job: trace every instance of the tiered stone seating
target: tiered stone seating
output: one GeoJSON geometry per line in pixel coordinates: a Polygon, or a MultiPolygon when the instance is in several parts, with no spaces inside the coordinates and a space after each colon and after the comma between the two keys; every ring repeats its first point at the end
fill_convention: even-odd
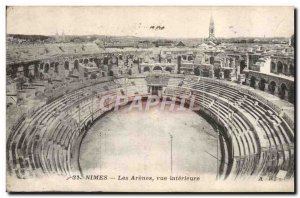
{"type": "MultiPolygon", "coordinates": [[[[184,98],[188,101],[195,96],[195,103],[201,107],[200,111],[204,114],[209,116],[212,120],[220,125],[220,133],[223,134],[219,138],[221,149],[220,168],[221,178],[254,177],[260,176],[274,178],[281,169],[287,171],[286,178],[293,177],[294,173],[293,165],[294,161],[294,133],[291,126],[276,108],[250,92],[227,84],[223,82],[205,78],[189,77],[182,82],[178,79],[164,78],[161,83],[167,85],[163,94],[170,97],[184,98]]],[[[44,106],[27,115],[22,116],[11,129],[7,144],[7,155],[8,169],[11,174],[15,174],[19,178],[26,178],[32,175],[48,174],[71,175],[79,171],[77,162],[79,142],[85,132],[97,118],[107,111],[114,107],[115,99],[118,95],[132,97],[136,95],[147,96],[148,92],[147,80],[143,77],[131,77],[131,78],[92,80],[82,84],[76,83],[68,85],[68,89],[58,94],[44,106]],[[108,109],[101,108],[99,102],[102,98],[108,96],[112,99],[105,104],[108,109]]]]}
{"type": "Polygon", "coordinates": [[[181,82],[182,84],[183,78],[170,78],[168,82],[168,86],[180,86],[181,82]]]}
{"type": "MultiPolygon", "coordinates": [[[[86,127],[90,127],[86,124],[91,122],[107,110],[100,109],[99,100],[91,99],[99,97],[99,99],[105,96],[110,96],[114,99],[117,93],[117,87],[115,82],[111,81],[105,81],[91,86],[85,87],[73,92],[68,93],[51,102],[34,112],[28,118],[22,117],[13,127],[7,143],[9,171],[21,178],[25,178],[32,174],[47,173],[62,175],[72,175],[71,160],[73,151],[78,149],[76,143],[81,136],[86,127]],[[78,116],[80,112],[80,121],[78,116]]],[[[138,86],[131,86],[142,92],[148,91],[145,87],[146,84],[144,79],[140,80],[135,80],[138,86]],[[138,87],[143,87],[146,89],[141,91],[138,87]]]]}
{"type": "Polygon", "coordinates": [[[148,94],[148,90],[147,83],[145,79],[146,78],[133,78],[129,79],[125,80],[127,81],[122,82],[122,84],[117,87],[119,87],[117,95],[123,96],[127,96],[132,97],[137,95],[144,96],[148,94]]]}
{"type": "MultiPolygon", "coordinates": [[[[252,138],[247,132],[250,127],[245,123],[241,124],[239,118],[228,106],[224,105],[221,101],[217,101],[215,97],[210,96],[205,93],[195,92],[193,90],[193,95],[196,96],[195,101],[200,105],[208,110],[216,116],[223,124],[227,126],[231,133],[236,139],[237,144],[235,144],[234,153],[234,157],[239,159],[236,163],[237,168],[236,175],[243,171],[242,167],[246,167],[250,172],[253,171],[253,166],[248,165],[253,163],[254,158],[253,157],[258,150],[248,145],[250,141],[253,145],[254,140],[252,138]]],[[[186,97],[189,95],[182,95],[186,93],[186,90],[176,90],[172,89],[167,89],[167,95],[182,97],[186,97]]],[[[226,168],[231,168],[230,166],[226,168]]]]}
{"type": "Polygon", "coordinates": [[[289,165],[294,161],[293,152],[293,132],[284,120],[272,108],[250,95],[233,88],[229,87],[218,81],[194,78],[185,79],[181,87],[183,88],[168,86],[166,93],[168,95],[176,95],[179,97],[186,97],[186,90],[192,90],[192,94],[196,96],[196,100],[200,105],[214,113],[224,124],[227,130],[231,132],[235,137],[232,142],[238,146],[233,145],[235,158],[245,158],[242,160],[236,160],[236,165],[234,175],[238,176],[255,174],[253,173],[257,172],[262,176],[275,177],[279,170],[284,170],[288,171],[288,175],[293,175],[289,165]],[[252,127],[249,121],[255,123],[252,127]],[[261,156],[259,161],[257,156],[261,156]],[[275,157],[276,163],[273,163],[275,157]],[[211,100],[215,97],[215,101],[211,100]]]}

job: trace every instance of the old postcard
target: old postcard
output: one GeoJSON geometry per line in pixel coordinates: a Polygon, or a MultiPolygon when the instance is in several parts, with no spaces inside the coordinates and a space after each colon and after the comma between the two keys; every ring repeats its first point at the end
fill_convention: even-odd
{"type": "Polygon", "coordinates": [[[6,143],[7,192],[38,192],[42,191],[61,192],[253,192],[294,192],[295,176],[295,120],[295,102],[294,7],[111,7],[7,6],[6,15],[6,143]]]}

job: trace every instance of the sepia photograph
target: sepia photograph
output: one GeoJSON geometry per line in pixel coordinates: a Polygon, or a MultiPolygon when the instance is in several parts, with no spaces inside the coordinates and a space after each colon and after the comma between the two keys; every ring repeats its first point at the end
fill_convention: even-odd
{"type": "Polygon", "coordinates": [[[295,193],[295,140],[296,122],[295,118],[296,90],[295,32],[296,10],[291,6],[6,6],[6,33],[5,37],[6,55],[6,110],[6,191],[11,192],[186,192],[194,193],[201,192],[282,192],[295,193]]]}

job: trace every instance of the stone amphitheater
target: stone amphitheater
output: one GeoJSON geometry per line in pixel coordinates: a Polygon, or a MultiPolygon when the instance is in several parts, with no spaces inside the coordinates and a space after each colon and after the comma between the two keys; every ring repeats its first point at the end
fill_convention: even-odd
{"type": "MultiPolygon", "coordinates": [[[[250,47],[225,45],[214,47],[201,46],[197,48],[179,47],[107,49],[101,48],[94,43],[51,43],[47,44],[7,44],[7,88],[6,92],[7,130],[7,167],[9,175],[20,179],[56,175],[68,177],[74,175],[82,175],[84,171],[80,163],[80,149],[89,130],[114,109],[118,98],[126,97],[130,103],[138,96],[145,101],[152,95],[170,101],[174,98],[179,102],[184,99],[186,106],[193,99],[199,109],[194,111],[212,126],[214,135],[218,142],[218,161],[215,173],[219,179],[264,178],[271,180],[281,179],[285,180],[294,179],[294,143],[295,139],[294,104],[294,64],[293,51],[288,50],[281,52],[287,47],[283,45],[271,50],[269,45],[254,45],[250,47]],[[110,100],[105,102],[104,106],[99,105],[99,99],[109,96],[110,100]]],[[[133,123],[139,125],[143,120],[133,123]]]]}

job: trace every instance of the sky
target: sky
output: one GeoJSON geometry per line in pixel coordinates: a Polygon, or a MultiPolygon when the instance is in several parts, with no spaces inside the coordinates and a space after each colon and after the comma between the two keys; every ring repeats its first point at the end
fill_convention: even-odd
{"type": "Polygon", "coordinates": [[[208,35],[208,30],[210,18],[212,15],[215,25],[215,37],[290,37],[294,32],[294,7],[192,7],[48,7],[7,7],[7,34],[22,34],[53,35],[64,32],[65,35],[90,35],[95,34],[99,35],[122,36],[155,37],[184,38],[206,38],[208,35]],[[157,26],[165,28],[156,29],[157,26]],[[154,28],[149,27],[154,26],[154,28]]]}

